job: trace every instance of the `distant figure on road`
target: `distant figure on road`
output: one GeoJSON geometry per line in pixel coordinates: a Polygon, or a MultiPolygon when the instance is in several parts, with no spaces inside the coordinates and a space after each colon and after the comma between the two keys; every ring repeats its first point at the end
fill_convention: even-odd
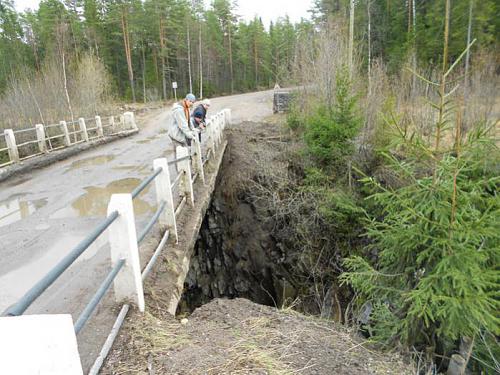
{"type": "Polygon", "coordinates": [[[168,130],[168,135],[172,140],[174,146],[179,145],[185,147],[191,145],[191,140],[195,137],[197,132],[194,128],[190,119],[190,114],[189,110],[193,105],[197,98],[192,94],[190,93],[186,95],[185,99],[180,102],[173,105],[172,112],[172,118],[168,130]]]}
{"type": "Polygon", "coordinates": [[[204,99],[194,110],[192,114],[192,118],[193,126],[200,129],[199,136],[199,140],[201,143],[201,130],[204,130],[206,126],[206,116],[208,109],[209,108],[211,104],[209,99],[204,99]]]}

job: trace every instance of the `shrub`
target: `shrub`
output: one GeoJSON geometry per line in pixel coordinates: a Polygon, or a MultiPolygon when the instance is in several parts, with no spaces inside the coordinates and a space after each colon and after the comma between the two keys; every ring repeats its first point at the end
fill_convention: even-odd
{"type": "Polygon", "coordinates": [[[319,104],[316,109],[306,120],[304,137],[307,147],[309,153],[318,165],[329,170],[341,172],[345,167],[346,163],[346,158],[351,155],[354,149],[353,141],[359,130],[362,121],[358,115],[357,103],[357,99],[351,92],[351,85],[350,80],[345,70],[341,70],[337,75],[336,80],[336,92],[335,103],[331,109],[323,104],[319,104]]]}

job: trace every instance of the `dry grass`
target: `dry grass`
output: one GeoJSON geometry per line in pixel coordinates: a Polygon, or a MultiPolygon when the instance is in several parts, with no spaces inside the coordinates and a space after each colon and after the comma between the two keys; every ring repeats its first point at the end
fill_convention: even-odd
{"type": "Polygon", "coordinates": [[[64,78],[60,57],[48,58],[40,72],[23,71],[11,78],[9,85],[7,89],[0,100],[0,111],[2,115],[0,122],[0,129],[19,129],[32,127],[36,124],[41,123],[46,125],[58,123],[62,120],[70,121],[79,117],[92,117],[98,114],[107,114],[110,95],[109,78],[102,63],[92,56],[87,55],[66,65],[67,84],[70,103],[68,103],[64,86],[64,78]]]}

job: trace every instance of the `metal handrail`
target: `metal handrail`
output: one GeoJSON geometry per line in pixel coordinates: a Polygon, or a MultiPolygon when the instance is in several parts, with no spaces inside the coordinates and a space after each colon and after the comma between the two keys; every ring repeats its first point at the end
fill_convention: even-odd
{"type": "Polygon", "coordinates": [[[162,167],[158,167],[160,168],[155,169],[153,174],[151,175],[141,182],[141,184],[134,189],[131,194],[132,195],[132,199],[136,198],[156,177],[158,175],[163,171],[162,167]]]}
{"type": "Polygon", "coordinates": [[[51,124],[49,125],[44,125],[45,129],[46,128],[61,127],[61,124],[51,124]]]}
{"type": "Polygon", "coordinates": [[[22,315],[26,310],[49,286],[53,284],[56,279],[94,242],[119,216],[118,211],[114,211],[103,221],[86,237],[75,247],[55,266],[40,280],[18,300],[19,301],[3,312],[3,316],[15,316],[22,315]]]}
{"type": "Polygon", "coordinates": [[[34,127],[32,128],[21,129],[17,130],[13,130],[14,134],[15,134],[31,131],[36,131],[36,128],[34,127]]]}
{"type": "Polygon", "coordinates": [[[88,320],[95,309],[98,303],[101,301],[105,294],[109,289],[113,281],[118,273],[125,264],[125,259],[120,259],[108,274],[105,280],[101,284],[96,292],[92,298],[81,313],[74,325],[75,333],[78,334],[88,320]]]}
{"type": "Polygon", "coordinates": [[[186,196],[184,195],[181,201],[176,209],[174,214],[176,215],[174,216],[178,216],[180,212],[184,206],[187,200],[186,196]]]}
{"type": "Polygon", "coordinates": [[[165,208],[167,203],[163,200],[160,206],[151,219],[139,235],[137,239],[138,244],[140,244],[152,228],[165,208]]]}
{"type": "Polygon", "coordinates": [[[191,155],[187,155],[189,156],[185,156],[178,159],[174,159],[174,160],[168,162],[168,165],[172,165],[182,161],[189,160],[191,157],[191,155]]]}
{"type": "Polygon", "coordinates": [[[20,147],[21,147],[31,144],[38,143],[38,140],[31,140],[33,141],[29,141],[19,144],[17,144],[18,149],[20,147]]]}
{"type": "Polygon", "coordinates": [[[65,137],[65,134],[61,134],[59,135],[48,137],[46,137],[46,140],[50,140],[60,138],[65,137]]]}
{"type": "Polygon", "coordinates": [[[179,183],[180,179],[184,172],[180,172],[176,177],[172,183],[171,185],[172,189],[179,183]]]}

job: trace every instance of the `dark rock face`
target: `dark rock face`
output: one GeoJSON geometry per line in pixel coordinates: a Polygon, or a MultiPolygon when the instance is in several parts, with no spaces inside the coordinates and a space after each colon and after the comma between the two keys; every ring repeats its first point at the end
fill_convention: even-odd
{"type": "Polygon", "coordinates": [[[264,226],[258,219],[253,207],[243,199],[230,202],[224,198],[223,188],[219,188],[216,193],[202,225],[194,253],[191,260],[189,273],[185,281],[185,290],[178,311],[190,311],[208,302],[213,298],[226,297],[232,298],[241,297],[249,299],[257,303],[272,306],[279,305],[283,282],[277,266],[279,255],[273,239],[269,233],[264,230],[264,226]]]}

